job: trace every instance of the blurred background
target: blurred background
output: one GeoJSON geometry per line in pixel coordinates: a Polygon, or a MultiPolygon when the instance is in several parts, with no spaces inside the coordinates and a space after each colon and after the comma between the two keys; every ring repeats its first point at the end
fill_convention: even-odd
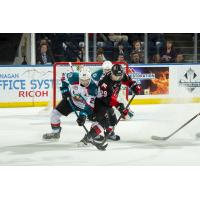
{"type": "Polygon", "coordinates": [[[198,63],[200,59],[200,35],[197,33],[0,33],[0,65],[33,64],[46,64],[63,61],[69,62],[70,61],[75,62],[84,61],[82,62],[97,61],[102,62],[106,60],[115,61],[124,61],[131,64],[174,63],[198,63]]]}

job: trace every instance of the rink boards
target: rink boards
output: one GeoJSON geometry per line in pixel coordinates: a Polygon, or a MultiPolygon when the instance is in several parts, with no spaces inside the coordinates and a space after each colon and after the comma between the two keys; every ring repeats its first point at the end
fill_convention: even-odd
{"type": "MultiPolygon", "coordinates": [[[[142,85],[142,94],[136,96],[132,104],[151,104],[174,103],[185,103],[200,102],[200,64],[168,65],[163,64],[143,65],[135,65],[129,64],[129,73],[132,77],[135,80],[142,85]]],[[[28,65],[19,65],[13,66],[0,66],[0,107],[46,106],[52,102],[52,80],[53,74],[51,65],[38,65],[34,66],[28,65]]],[[[131,91],[129,91],[129,95],[131,95],[131,91]]]]}

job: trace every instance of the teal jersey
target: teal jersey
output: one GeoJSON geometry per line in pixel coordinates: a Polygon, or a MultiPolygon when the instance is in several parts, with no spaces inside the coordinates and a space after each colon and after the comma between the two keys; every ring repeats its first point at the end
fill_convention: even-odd
{"type": "Polygon", "coordinates": [[[91,80],[88,86],[86,87],[80,85],[79,80],[79,73],[77,72],[73,72],[66,74],[66,79],[63,81],[62,82],[61,92],[70,92],[72,99],[73,102],[76,107],[81,110],[81,114],[88,115],[92,114],[94,109],[94,104],[96,96],[97,96],[98,88],[97,84],[91,79],[91,80]]]}
{"type": "Polygon", "coordinates": [[[93,80],[96,82],[100,82],[99,81],[104,74],[103,71],[103,69],[100,69],[92,73],[92,75],[91,75],[93,80]]]}

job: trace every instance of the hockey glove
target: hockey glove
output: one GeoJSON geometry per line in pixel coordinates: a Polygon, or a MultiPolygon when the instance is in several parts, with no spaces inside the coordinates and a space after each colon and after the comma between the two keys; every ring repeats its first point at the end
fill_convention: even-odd
{"type": "Polygon", "coordinates": [[[130,88],[136,95],[140,94],[140,93],[142,89],[140,85],[135,82],[130,88]]]}
{"type": "Polygon", "coordinates": [[[71,94],[69,90],[69,87],[65,85],[64,84],[61,88],[60,86],[60,89],[62,96],[63,99],[70,97],[71,97],[71,94]]]}
{"type": "Polygon", "coordinates": [[[77,122],[79,126],[83,126],[85,123],[86,119],[86,115],[82,113],[80,113],[77,119],[77,122]]]}
{"type": "Polygon", "coordinates": [[[63,99],[67,99],[67,98],[71,97],[71,95],[69,91],[65,90],[64,90],[60,93],[62,93],[62,97],[63,99]]]}
{"type": "Polygon", "coordinates": [[[63,99],[70,97],[71,97],[71,94],[69,90],[68,84],[66,82],[62,82],[62,87],[61,85],[60,89],[62,96],[63,99]]]}
{"type": "Polygon", "coordinates": [[[117,107],[116,107],[124,119],[128,114],[129,110],[125,108],[125,107],[123,103],[119,103],[117,107]]]}
{"type": "Polygon", "coordinates": [[[93,121],[93,122],[96,121],[96,115],[97,114],[93,113],[89,115],[88,116],[88,120],[93,121]]]}

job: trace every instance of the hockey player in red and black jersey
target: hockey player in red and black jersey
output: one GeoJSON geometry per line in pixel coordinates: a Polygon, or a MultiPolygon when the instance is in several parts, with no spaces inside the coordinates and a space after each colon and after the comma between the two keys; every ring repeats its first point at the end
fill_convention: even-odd
{"type": "MultiPolygon", "coordinates": [[[[92,77],[94,81],[98,84],[99,80],[103,78],[104,75],[111,71],[113,64],[109,61],[104,61],[102,65],[102,68],[92,73],[92,77]]],[[[125,86],[122,86],[118,96],[118,101],[122,103],[126,106],[128,103],[127,99],[126,101],[126,96],[123,94],[124,90],[127,90],[123,88],[125,86]]],[[[124,118],[123,119],[127,120],[131,119],[134,115],[134,112],[129,108],[129,110],[128,115],[124,118]]],[[[114,110],[116,115],[119,116],[120,114],[115,108],[114,110]]]]}
{"type": "Polygon", "coordinates": [[[117,64],[116,64],[112,66],[111,72],[107,73],[99,82],[98,87],[98,94],[95,100],[95,108],[94,108],[96,116],[96,122],[93,123],[90,130],[90,134],[94,137],[104,131],[108,138],[115,141],[120,140],[120,137],[114,133],[114,128],[117,122],[117,118],[114,112],[113,106],[114,107],[116,107],[123,116],[124,118],[128,113],[128,109],[125,109],[125,107],[123,103],[118,102],[117,98],[121,87],[122,82],[130,88],[135,94],[139,94],[141,90],[141,86],[139,85],[126,74],[123,69],[121,65],[117,64]]]}

